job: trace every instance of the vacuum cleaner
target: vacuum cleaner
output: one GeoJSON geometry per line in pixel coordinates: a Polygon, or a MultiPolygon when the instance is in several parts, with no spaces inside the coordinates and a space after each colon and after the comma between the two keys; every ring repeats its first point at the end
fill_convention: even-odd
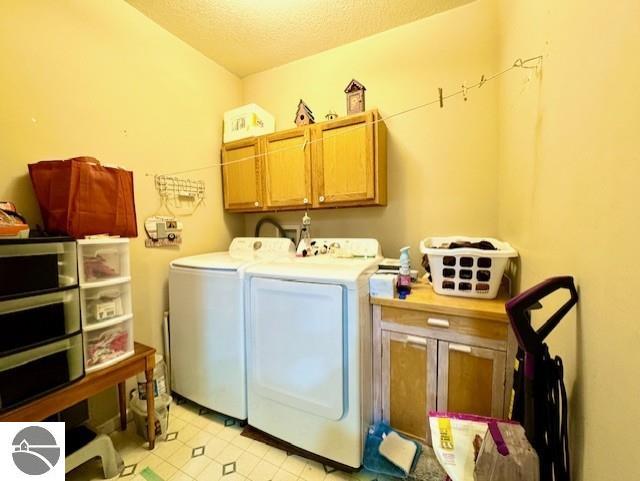
{"type": "Polygon", "coordinates": [[[511,418],[524,426],[529,441],[538,454],[540,465],[540,481],[570,481],[570,458],[567,425],[568,412],[566,391],[563,379],[563,363],[560,357],[550,355],[548,346],[544,340],[578,301],[578,295],[572,276],[551,278],[529,289],[506,303],[506,310],[519,345],[517,356],[518,364],[514,376],[513,404],[511,418]],[[559,290],[569,290],[570,297],[540,328],[534,329],[531,323],[531,310],[540,308],[543,299],[559,290]]]}

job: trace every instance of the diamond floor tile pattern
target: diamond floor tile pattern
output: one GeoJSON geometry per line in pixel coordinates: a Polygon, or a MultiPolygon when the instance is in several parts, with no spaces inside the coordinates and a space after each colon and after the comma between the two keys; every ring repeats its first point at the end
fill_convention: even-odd
{"type": "MultiPolygon", "coordinates": [[[[352,474],[332,470],[320,464],[267,445],[261,442],[241,436],[242,428],[235,420],[199,407],[189,402],[180,401],[171,404],[168,434],[165,438],[157,440],[155,449],[149,452],[146,442],[135,433],[135,426],[131,422],[125,432],[114,432],[111,436],[128,469],[112,480],[129,481],[252,481],[370,481],[376,477],[364,472],[352,474]]],[[[102,468],[99,460],[93,460],[80,466],[66,475],[68,481],[103,481],[102,468]]]]}

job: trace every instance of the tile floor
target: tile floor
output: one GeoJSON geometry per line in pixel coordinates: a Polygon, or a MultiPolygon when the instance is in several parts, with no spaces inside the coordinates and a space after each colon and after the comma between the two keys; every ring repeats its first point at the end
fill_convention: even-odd
{"type": "MultiPolygon", "coordinates": [[[[225,481],[373,481],[377,476],[363,470],[354,474],[349,474],[283,451],[239,435],[243,429],[234,420],[202,409],[190,403],[176,404],[171,405],[167,440],[157,440],[154,451],[147,451],[147,444],[135,433],[135,424],[129,423],[127,432],[114,432],[111,436],[116,448],[124,459],[125,467],[119,477],[113,478],[123,481],[147,481],[157,479],[149,476],[149,468],[164,481],[220,481],[223,477],[225,481]]],[[[93,460],[68,473],[66,479],[72,481],[104,480],[99,460],[93,460]]]]}

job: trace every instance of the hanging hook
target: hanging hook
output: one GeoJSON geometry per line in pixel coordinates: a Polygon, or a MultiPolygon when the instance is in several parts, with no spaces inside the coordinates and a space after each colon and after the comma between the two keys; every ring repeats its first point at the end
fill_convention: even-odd
{"type": "Polygon", "coordinates": [[[468,96],[467,95],[468,90],[464,82],[462,85],[462,95],[465,102],[468,100],[468,96]]]}
{"type": "Polygon", "coordinates": [[[514,62],[513,67],[532,69],[538,69],[542,62],[543,56],[539,55],[540,56],[533,57],[523,60],[519,58],[514,62]],[[528,64],[535,62],[535,65],[530,65],[528,64]]]}

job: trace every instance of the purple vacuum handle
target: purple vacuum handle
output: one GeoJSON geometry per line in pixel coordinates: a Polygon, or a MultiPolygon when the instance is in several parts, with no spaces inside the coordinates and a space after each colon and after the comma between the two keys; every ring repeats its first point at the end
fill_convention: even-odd
{"type": "Polygon", "coordinates": [[[536,352],[541,346],[542,342],[561,320],[578,301],[578,294],[572,276],[562,276],[548,279],[523,292],[506,303],[506,310],[521,348],[527,352],[536,352]],[[528,310],[543,298],[560,289],[570,290],[571,298],[551,316],[539,330],[535,331],[532,327],[528,310]]]}

